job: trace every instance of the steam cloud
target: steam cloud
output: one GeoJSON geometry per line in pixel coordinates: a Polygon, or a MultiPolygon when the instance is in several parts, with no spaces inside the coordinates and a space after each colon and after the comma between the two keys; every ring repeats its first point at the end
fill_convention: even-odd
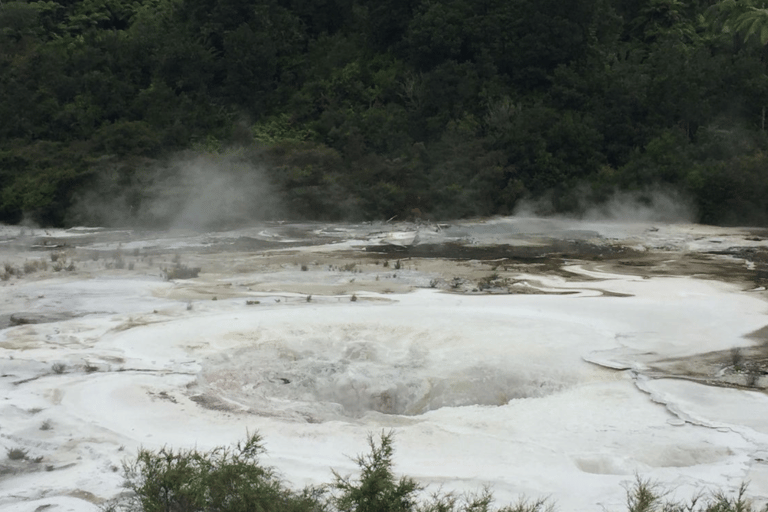
{"type": "MultiPolygon", "coordinates": [[[[578,199],[577,212],[569,216],[579,220],[592,221],[681,223],[695,222],[696,217],[695,208],[691,199],[673,189],[663,189],[659,187],[650,187],[642,191],[616,191],[606,200],[598,202],[590,201],[585,190],[578,199]]],[[[524,217],[551,216],[555,210],[549,198],[533,201],[529,200],[521,201],[515,210],[514,215],[524,217]]]]}
{"type": "MultiPolygon", "coordinates": [[[[235,151],[223,154],[183,153],[168,161],[119,162],[106,160],[99,169],[93,186],[77,197],[67,216],[67,224],[114,227],[123,226],[162,229],[176,228],[204,230],[228,229],[259,221],[281,219],[287,214],[257,155],[235,151]]],[[[587,187],[571,196],[574,201],[573,213],[566,217],[589,221],[644,222],[694,222],[696,217],[693,202],[681,192],[656,186],[633,192],[616,191],[607,199],[597,202],[591,199],[587,187]]],[[[515,216],[536,217],[560,217],[551,199],[521,200],[514,211],[515,216]]]]}
{"type": "Polygon", "coordinates": [[[279,202],[262,168],[254,164],[243,154],[194,154],[186,153],[168,162],[120,163],[109,163],[102,166],[93,188],[78,197],[69,212],[69,224],[163,228],[176,228],[208,230],[232,227],[258,220],[276,219],[282,214],[279,202]]]}

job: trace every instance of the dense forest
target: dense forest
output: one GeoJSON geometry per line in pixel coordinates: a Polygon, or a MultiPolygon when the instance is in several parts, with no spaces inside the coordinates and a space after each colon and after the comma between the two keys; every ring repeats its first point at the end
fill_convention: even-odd
{"type": "Polygon", "coordinates": [[[577,213],[622,191],[642,196],[656,190],[674,190],[691,202],[701,223],[768,225],[768,139],[765,132],[768,101],[768,0],[117,0],[1,1],[0,19],[0,223],[29,221],[47,225],[142,223],[161,227],[173,223],[177,187],[198,188],[226,177],[245,206],[237,214],[273,218],[339,219],[452,218],[512,213],[523,199],[545,198],[551,212],[577,213]],[[201,171],[189,177],[189,165],[201,171]]]}

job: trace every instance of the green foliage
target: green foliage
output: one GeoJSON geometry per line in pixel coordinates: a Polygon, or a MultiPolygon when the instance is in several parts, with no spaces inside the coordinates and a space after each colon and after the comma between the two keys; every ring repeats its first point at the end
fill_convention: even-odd
{"type": "Polygon", "coordinates": [[[282,142],[298,142],[312,140],[316,135],[312,129],[295,125],[288,114],[280,114],[280,115],[269,117],[253,125],[252,130],[253,139],[259,142],[267,144],[274,144],[282,142]]]}
{"type": "Polygon", "coordinates": [[[693,165],[689,153],[689,145],[684,134],[680,131],[668,130],[651,140],[646,146],[644,151],[639,151],[634,155],[630,162],[619,171],[624,185],[630,188],[642,187],[646,183],[660,183],[675,184],[679,183],[693,165]]]}
{"type": "Polygon", "coordinates": [[[712,4],[706,11],[706,16],[715,29],[730,34],[739,35],[745,42],[752,40],[764,46],[768,43],[768,4],[763,0],[725,0],[712,4]]]}
{"type": "Polygon", "coordinates": [[[114,123],[102,125],[94,135],[92,139],[97,149],[109,154],[114,154],[120,156],[136,155],[145,156],[155,153],[160,145],[159,136],[149,124],[143,121],[117,121],[114,123]]]}
{"type": "Polygon", "coordinates": [[[282,194],[283,200],[297,216],[307,218],[336,219],[347,217],[355,213],[355,198],[346,193],[339,171],[342,167],[341,156],[336,150],[317,143],[285,141],[272,146],[265,155],[268,160],[271,180],[282,194]]]}
{"type": "Polygon", "coordinates": [[[736,157],[728,161],[699,163],[686,175],[686,183],[697,199],[697,204],[702,222],[714,224],[735,225],[741,224],[756,225],[765,225],[768,220],[768,207],[763,199],[768,193],[768,177],[765,172],[768,157],[765,153],[759,152],[752,155],[736,157]]]}
{"type": "Polygon", "coordinates": [[[699,494],[687,501],[676,501],[667,499],[668,492],[663,489],[658,485],[648,480],[644,480],[638,476],[633,485],[627,488],[627,512],[753,512],[768,511],[768,505],[762,509],[757,509],[746,497],[747,484],[742,484],[734,496],[730,496],[721,490],[708,495],[699,494]]]}
{"type": "Polygon", "coordinates": [[[46,225],[62,225],[63,215],[76,188],[81,185],[87,174],[88,161],[83,157],[78,148],[62,144],[40,141],[33,144],[26,145],[17,143],[4,150],[0,150],[0,219],[12,222],[19,222],[23,219],[46,225]]]}
{"type": "Polygon", "coordinates": [[[393,432],[382,433],[378,441],[370,434],[368,438],[370,453],[358,456],[355,460],[360,470],[360,475],[354,480],[349,477],[343,477],[334,471],[335,482],[331,485],[335,492],[331,500],[333,507],[340,512],[403,512],[413,510],[416,504],[417,493],[422,489],[413,479],[406,477],[396,479],[392,471],[393,461],[393,432]]]}
{"type": "Polygon", "coordinates": [[[259,458],[264,452],[260,436],[253,434],[233,448],[218,447],[206,452],[195,450],[175,450],[164,447],[157,451],[140,449],[136,459],[124,462],[123,467],[127,492],[103,507],[104,512],[163,512],[176,511],[265,512],[274,511],[297,512],[550,512],[554,509],[547,499],[532,500],[522,499],[516,504],[500,508],[493,506],[493,494],[486,488],[476,493],[458,494],[437,492],[427,497],[421,496],[422,487],[409,477],[396,477],[393,472],[394,436],[393,432],[382,432],[378,438],[369,434],[369,452],[354,458],[360,473],[355,477],[343,476],[334,471],[334,482],[320,488],[308,487],[299,492],[288,489],[271,469],[262,465],[259,458]]]}
{"type": "MultiPolygon", "coordinates": [[[[424,488],[411,478],[393,474],[394,436],[392,431],[368,436],[369,452],[353,458],[360,473],[355,477],[341,475],[333,470],[334,482],[322,487],[309,487],[297,492],[286,487],[272,469],[263,465],[259,459],[264,451],[260,435],[252,434],[233,448],[218,447],[206,452],[195,450],[175,450],[164,447],[157,451],[140,449],[136,459],[123,462],[126,492],[103,507],[104,512],[204,512],[208,511],[231,512],[467,512],[554,512],[555,506],[548,498],[532,499],[523,497],[516,503],[500,507],[495,506],[491,490],[487,488],[463,494],[438,491],[428,496],[423,495],[424,488]]],[[[701,493],[686,501],[668,500],[668,493],[658,485],[637,476],[635,482],[626,487],[627,512],[768,512],[768,506],[758,511],[746,496],[747,485],[743,483],[733,497],[720,490],[707,495],[701,493]]],[[[13,457],[24,458],[27,452],[18,449],[13,457]]]]}
{"type": "Polygon", "coordinates": [[[768,8],[764,8],[750,7],[748,11],[740,15],[735,21],[734,26],[734,30],[744,34],[744,39],[747,40],[754,38],[763,46],[768,43],[768,8]]]}
{"type": "Polygon", "coordinates": [[[124,464],[125,484],[130,493],[128,497],[108,505],[105,510],[132,512],[164,512],[178,510],[189,512],[215,510],[223,512],[286,511],[316,510],[316,501],[309,493],[297,494],[286,489],[271,469],[261,465],[259,458],[263,451],[260,435],[253,434],[233,448],[219,447],[207,452],[163,448],[156,452],[140,449],[136,460],[124,464]]]}
{"type": "Polygon", "coordinates": [[[574,189],[592,185],[599,194],[613,188],[675,187],[694,196],[704,222],[765,222],[763,202],[749,187],[762,190],[762,179],[754,167],[766,148],[757,144],[738,155],[713,152],[708,133],[712,126],[739,131],[749,140],[765,136],[768,103],[768,3],[764,0],[722,0],[717,2],[573,0],[566,7],[554,0],[412,1],[368,0],[254,0],[89,0],[81,2],[11,1],[0,5],[0,221],[17,222],[26,214],[50,224],[76,217],[83,222],[101,222],[104,218],[66,215],[73,193],[84,195],[103,158],[164,158],[187,149],[220,153],[233,145],[266,147],[268,169],[295,218],[406,218],[413,209],[435,218],[510,213],[521,198],[551,196],[558,210],[572,209],[574,189]],[[32,156],[44,145],[44,156],[32,156]]]}

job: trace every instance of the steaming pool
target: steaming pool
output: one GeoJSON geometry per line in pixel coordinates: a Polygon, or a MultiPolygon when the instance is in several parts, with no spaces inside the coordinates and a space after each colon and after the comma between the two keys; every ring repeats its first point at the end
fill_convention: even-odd
{"type": "Polygon", "coordinates": [[[333,469],[344,475],[356,471],[350,456],[365,452],[368,434],[391,429],[395,435],[395,469],[434,489],[468,491],[490,486],[498,504],[549,496],[559,511],[625,510],[625,487],[638,476],[658,482],[683,499],[702,489],[734,490],[748,480],[748,495],[759,504],[768,503],[768,294],[768,232],[743,228],[716,228],[689,224],[597,223],[513,217],[446,224],[266,224],[235,230],[203,233],[89,229],[47,230],[0,227],[3,274],[0,289],[0,511],[93,510],[122,491],[121,461],[141,447],[212,447],[241,441],[249,430],[261,432],[268,450],[264,460],[295,486],[330,483],[333,469]]]}

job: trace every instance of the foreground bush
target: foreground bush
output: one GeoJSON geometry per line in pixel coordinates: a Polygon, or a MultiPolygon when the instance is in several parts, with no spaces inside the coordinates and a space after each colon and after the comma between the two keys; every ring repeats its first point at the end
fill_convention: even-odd
{"type": "Polygon", "coordinates": [[[175,451],[165,447],[156,452],[141,448],[135,461],[124,463],[125,486],[129,491],[127,495],[108,505],[105,511],[158,512],[181,512],[204,511],[238,512],[257,511],[262,512],[320,510],[320,502],[308,490],[302,493],[293,492],[283,485],[272,469],[264,466],[259,462],[259,457],[264,451],[260,435],[252,434],[244,442],[238,443],[234,449],[219,447],[207,452],[200,452],[194,449],[175,451]]]}
{"type": "MultiPolygon", "coordinates": [[[[397,479],[393,472],[393,433],[381,433],[379,439],[369,435],[369,453],[354,458],[360,472],[356,478],[333,472],[334,482],[319,488],[309,487],[299,492],[289,489],[277,476],[273,469],[262,465],[258,458],[264,451],[260,435],[254,434],[232,448],[219,447],[209,451],[160,449],[159,451],[139,450],[136,460],[124,463],[125,486],[128,492],[104,507],[104,512],[334,512],[551,512],[556,508],[546,499],[531,500],[521,499],[518,503],[500,508],[494,506],[492,493],[486,488],[474,493],[459,495],[452,493],[437,492],[426,498],[421,493],[424,489],[414,479],[404,476],[397,479]]],[[[731,497],[720,491],[707,495],[701,494],[688,501],[679,502],[666,499],[667,493],[657,485],[638,477],[633,485],[627,489],[627,512],[759,512],[746,497],[746,485],[742,485],[736,495],[731,497]]],[[[768,505],[761,511],[768,512],[768,505]]]]}
{"type": "Polygon", "coordinates": [[[741,485],[735,496],[729,496],[722,491],[716,491],[707,495],[701,493],[695,496],[688,501],[674,501],[666,499],[666,492],[657,485],[638,477],[632,487],[627,489],[627,508],[629,512],[749,512],[768,511],[768,504],[762,509],[756,509],[750,500],[746,499],[747,484],[741,485]]]}

